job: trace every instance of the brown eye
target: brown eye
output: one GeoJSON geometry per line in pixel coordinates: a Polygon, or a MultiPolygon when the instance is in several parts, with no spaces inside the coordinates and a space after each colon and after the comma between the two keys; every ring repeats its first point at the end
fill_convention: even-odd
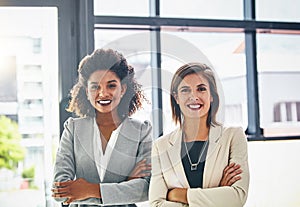
{"type": "Polygon", "coordinates": [[[186,93],[190,92],[190,89],[186,88],[182,88],[181,90],[180,88],[180,93],[186,93]]]}
{"type": "Polygon", "coordinates": [[[204,87],[200,87],[199,86],[198,91],[205,91],[208,90],[204,87]]]}
{"type": "Polygon", "coordinates": [[[99,89],[100,87],[97,85],[90,85],[89,88],[90,91],[95,91],[99,89]]]}
{"type": "Polygon", "coordinates": [[[115,84],[110,84],[109,83],[108,88],[112,89],[117,87],[117,85],[115,84]]]}

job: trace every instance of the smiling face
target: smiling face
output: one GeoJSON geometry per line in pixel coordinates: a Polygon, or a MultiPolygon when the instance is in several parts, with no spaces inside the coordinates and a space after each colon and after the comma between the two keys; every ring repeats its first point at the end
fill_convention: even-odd
{"type": "Polygon", "coordinates": [[[113,72],[108,70],[97,70],[91,74],[88,80],[87,88],[86,92],[89,100],[92,106],[96,109],[96,113],[117,113],[117,108],[120,102],[123,95],[126,91],[126,84],[122,85],[120,80],[117,75],[113,72]]]}
{"type": "Polygon", "coordinates": [[[178,86],[175,96],[176,101],[179,106],[182,113],[185,119],[185,120],[190,119],[197,119],[202,118],[200,119],[206,120],[208,116],[209,108],[210,110],[210,105],[213,100],[212,96],[211,96],[209,84],[205,77],[198,73],[193,73],[185,76],[178,86]]]}

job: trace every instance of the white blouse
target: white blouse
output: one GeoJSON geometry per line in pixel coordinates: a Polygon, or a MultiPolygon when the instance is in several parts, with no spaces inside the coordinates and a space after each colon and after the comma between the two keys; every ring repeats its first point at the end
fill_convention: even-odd
{"type": "Polygon", "coordinates": [[[102,143],[100,137],[101,136],[100,133],[98,126],[96,122],[96,119],[94,119],[94,135],[93,139],[94,143],[94,157],[95,163],[98,171],[99,177],[102,182],[106,171],[109,160],[110,160],[111,154],[113,150],[117,140],[123,122],[113,131],[107,144],[106,149],[104,154],[102,148],[102,143]]]}

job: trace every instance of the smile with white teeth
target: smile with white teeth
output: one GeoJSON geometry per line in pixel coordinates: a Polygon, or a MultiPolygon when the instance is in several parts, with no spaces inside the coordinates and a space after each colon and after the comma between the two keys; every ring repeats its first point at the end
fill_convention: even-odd
{"type": "Polygon", "coordinates": [[[202,106],[202,104],[189,104],[188,107],[192,109],[200,109],[202,106]]]}
{"type": "Polygon", "coordinates": [[[100,103],[99,104],[103,105],[107,105],[111,103],[111,100],[100,100],[96,102],[100,103]]]}

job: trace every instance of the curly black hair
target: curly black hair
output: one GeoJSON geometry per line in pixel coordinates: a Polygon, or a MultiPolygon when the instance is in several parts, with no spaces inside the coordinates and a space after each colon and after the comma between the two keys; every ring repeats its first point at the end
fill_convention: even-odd
{"type": "Polygon", "coordinates": [[[79,64],[78,71],[78,81],[73,87],[70,93],[71,97],[67,111],[75,113],[78,117],[95,117],[96,115],[94,107],[90,103],[87,97],[86,90],[87,86],[87,82],[89,78],[92,73],[98,70],[109,70],[115,73],[120,80],[122,84],[127,84],[127,89],[120,102],[118,108],[118,113],[121,120],[123,120],[134,113],[140,108],[142,107],[142,101],[146,99],[141,88],[141,86],[134,77],[135,73],[134,68],[127,63],[127,61],[123,55],[117,51],[110,49],[97,49],[90,55],[85,56],[79,64]]]}

